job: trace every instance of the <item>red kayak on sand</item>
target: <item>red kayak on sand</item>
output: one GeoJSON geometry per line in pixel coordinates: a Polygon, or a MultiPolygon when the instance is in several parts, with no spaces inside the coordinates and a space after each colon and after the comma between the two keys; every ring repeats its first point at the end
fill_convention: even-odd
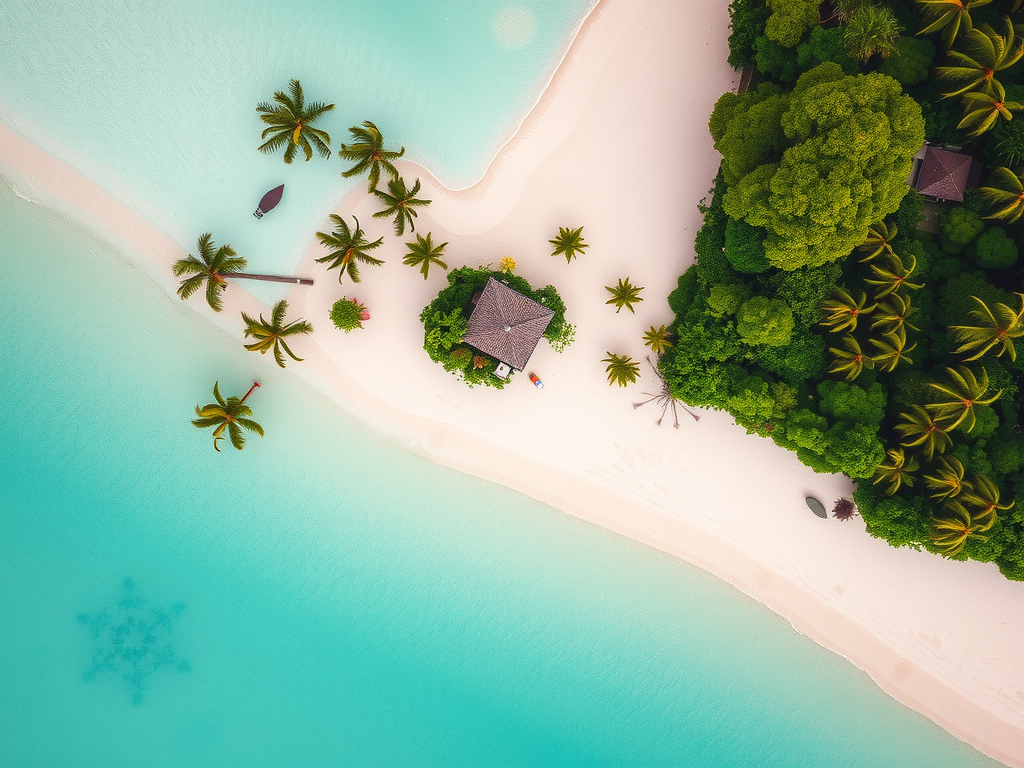
{"type": "Polygon", "coordinates": [[[269,191],[262,197],[256,210],[253,215],[258,219],[262,219],[263,215],[271,210],[278,205],[283,196],[284,184],[282,184],[269,191]]]}

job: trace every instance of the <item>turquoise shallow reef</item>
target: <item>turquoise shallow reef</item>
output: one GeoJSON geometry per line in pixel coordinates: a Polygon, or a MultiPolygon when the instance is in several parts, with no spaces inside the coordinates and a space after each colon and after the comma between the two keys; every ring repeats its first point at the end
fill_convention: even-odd
{"type": "Polygon", "coordinates": [[[496,486],[436,466],[367,431],[324,397],[210,326],[108,246],[0,187],[0,333],[6,341],[0,383],[0,765],[22,768],[402,766],[850,766],[988,766],[996,764],[885,695],[851,664],[796,634],[783,619],[695,568],[496,486]],[[268,435],[240,452],[213,453],[210,438],[188,424],[194,404],[208,402],[213,381],[240,395],[258,374],[263,386],[250,400],[268,435]]]}

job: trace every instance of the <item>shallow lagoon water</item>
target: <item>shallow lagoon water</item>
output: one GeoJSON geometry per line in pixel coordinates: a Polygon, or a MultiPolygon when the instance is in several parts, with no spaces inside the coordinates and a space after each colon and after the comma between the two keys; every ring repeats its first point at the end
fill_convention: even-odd
{"type": "Polygon", "coordinates": [[[231,766],[851,766],[993,766],[993,762],[887,696],[851,664],[796,634],[783,619],[695,568],[494,485],[439,467],[379,438],[302,382],[213,328],[109,247],[4,187],[0,191],[0,330],[6,342],[0,389],[0,764],[6,767],[231,766]],[[240,395],[256,377],[263,385],[251,402],[268,435],[240,452],[213,453],[210,438],[188,424],[194,404],[208,402],[213,381],[240,395]]]}

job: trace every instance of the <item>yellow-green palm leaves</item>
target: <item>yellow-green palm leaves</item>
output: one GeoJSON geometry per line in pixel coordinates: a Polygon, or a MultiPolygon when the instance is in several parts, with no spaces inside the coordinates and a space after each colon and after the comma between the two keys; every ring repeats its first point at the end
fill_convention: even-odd
{"type": "Polygon", "coordinates": [[[440,259],[447,244],[449,243],[445,242],[435,246],[432,242],[432,233],[428,233],[425,238],[417,233],[417,241],[405,243],[409,252],[403,257],[403,264],[419,268],[424,280],[428,279],[429,268],[433,263],[446,270],[448,265],[440,259]]]}
{"type": "Polygon", "coordinates": [[[958,354],[973,352],[972,356],[965,358],[965,362],[977,360],[991,350],[998,347],[997,357],[1001,357],[1004,352],[1009,354],[1011,361],[1015,361],[1016,355],[1014,339],[1024,336],[1024,294],[1018,293],[1021,303],[1021,310],[1015,311],[1003,303],[995,303],[991,308],[982,300],[976,296],[970,297],[978,303],[979,308],[971,311],[971,315],[978,318],[978,324],[969,326],[950,326],[949,330],[960,345],[954,352],[958,354]]]}
{"type": "Polygon", "coordinates": [[[890,294],[903,289],[921,289],[922,284],[909,282],[908,279],[916,269],[916,257],[911,254],[909,266],[905,266],[901,258],[894,253],[889,253],[882,264],[870,264],[871,276],[864,279],[864,283],[877,287],[876,299],[882,299],[890,294]]]}
{"type": "Polygon", "coordinates": [[[981,25],[977,28],[964,31],[958,43],[959,48],[947,51],[948,65],[934,68],[938,79],[948,82],[952,90],[943,94],[944,99],[971,91],[992,92],[995,74],[1012,66],[1024,55],[1024,40],[1017,37],[1013,23],[1006,17],[1003,29],[998,33],[988,25],[981,25]]]}
{"type": "Polygon", "coordinates": [[[398,180],[399,174],[392,162],[404,156],[405,148],[403,147],[398,151],[390,151],[383,148],[384,141],[381,133],[373,122],[364,120],[362,127],[354,126],[349,129],[354,141],[349,144],[340,144],[338,154],[342,160],[352,161],[354,165],[341,173],[346,178],[368,173],[368,191],[372,193],[376,190],[382,169],[393,180],[398,180]]]}
{"type": "Polygon", "coordinates": [[[923,476],[925,484],[933,493],[930,494],[932,498],[953,498],[963,491],[971,489],[972,484],[964,480],[964,468],[961,462],[956,458],[943,456],[937,461],[932,473],[923,476]]]}
{"type": "Polygon", "coordinates": [[[262,138],[266,140],[259,147],[260,152],[271,153],[285,146],[284,162],[290,164],[293,160],[298,149],[303,149],[306,161],[310,160],[314,149],[324,158],[330,158],[330,137],[326,132],[311,127],[312,123],[324,114],[334,108],[333,104],[312,103],[306,106],[302,89],[299,80],[292,79],[289,84],[288,92],[276,91],[273,98],[275,105],[263,101],[256,106],[262,120],[270,126],[263,131],[262,138]]]}
{"type": "Polygon", "coordinates": [[[898,235],[898,227],[894,224],[887,224],[883,221],[872,224],[868,229],[866,238],[863,244],[857,247],[861,262],[868,262],[884,253],[893,254],[892,243],[898,235]]]}
{"type": "Polygon", "coordinates": [[[999,489],[992,480],[984,476],[973,475],[970,489],[964,492],[961,502],[971,511],[973,519],[987,523],[988,527],[994,523],[997,511],[1011,509],[1015,502],[1001,503],[999,489]]]}
{"type": "Polygon", "coordinates": [[[946,556],[955,556],[961,552],[970,537],[982,540],[986,538],[982,533],[992,527],[995,517],[977,519],[962,505],[954,501],[947,503],[941,513],[931,518],[931,528],[930,537],[933,544],[946,556]]]}
{"type": "Polygon", "coordinates": [[[255,320],[243,312],[242,318],[246,325],[245,336],[255,338],[255,343],[244,345],[247,350],[264,354],[272,349],[277,363],[280,367],[285,368],[285,360],[281,350],[297,362],[302,360],[291,351],[286,341],[287,337],[312,333],[313,327],[308,321],[298,320],[285,325],[284,321],[288,306],[286,300],[281,300],[274,305],[270,321],[265,320],[262,314],[255,320]]]}
{"type": "Polygon", "coordinates": [[[914,363],[908,354],[916,347],[916,343],[908,347],[905,328],[901,327],[894,331],[886,333],[879,339],[875,338],[869,339],[870,344],[876,348],[876,353],[871,356],[872,362],[883,372],[892,372],[901,361],[910,364],[914,363]]]}
{"type": "Polygon", "coordinates": [[[871,312],[875,309],[875,304],[867,305],[867,296],[863,291],[856,300],[845,288],[837,288],[833,290],[831,297],[822,303],[821,308],[822,319],[821,324],[829,328],[831,332],[855,331],[860,317],[871,312]]]}
{"type": "Polygon", "coordinates": [[[605,286],[606,290],[611,294],[611,298],[605,304],[615,305],[617,314],[623,308],[627,308],[631,313],[636,314],[633,305],[644,300],[639,294],[643,290],[643,286],[635,286],[631,283],[629,278],[624,279],[619,279],[615,287],[605,286]]]}
{"type": "Polygon", "coordinates": [[[665,324],[656,329],[653,325],[643,334],[644,344],[656,354],[661,355],[669,348],[673,346],[671,342],[672,335],[667,329],[665,324]]]}
{"type": "Polygon", "coordinates": [[[316,237],[322,245],[331,250],[326,256],[316,259],[316,263],[329,263],[327,269],[339,268],[339,284],[347,273],[353,282],[360,282],[359,263],[377,266],[384,264],[383,260],[370,256],[368,252],[382,245],[383,237],[371,242],[367,240],[357,218],[354,215],[355,229],[350,228],[345,220],[336,214],[331,214],[330,218],[337,228],[331,233],[316,232],[316,237]]]}
{"type": "Polygon", "coordinates": [[[1005,167],[999,167],[994,170],[989,179],[988,186],[980,187],[979,192],[981,198],[989,204],[991,209],[985,218],[992,219],[1003,219],[1010,223],[1014,222],[1024,214],[1024,185],[1017,173],[1005,167]]]}
{"type": "Polygon", "coordinates": [[[394,230],[397,235],[403,235],[407,223],[411,232],[415,230],[415,218],[419,213],[414,209],[431,204],[431,199],[417,199],[416,195],[420,192],[421,182],[417,179],[411,189],[407,189],[404,179],[400,178],[388,180],[388,193],[374,188],[373,193],[385,204],[385,208],[373,214],[373,218],[386,218],[394,216],[394,230]]]}
{"type": "Polygon", "coordinates": [[[1002,389],[986,399],[985,396],[989,389],[989,378],[986,370],[982,367],[980,381],[971,370],[959,365],[957,369],[947,368],[948,383],[928,385],[945,397],[937,402],[924,406],[935,414],[938,419],[951,420],[948,428],[952,429],[967,421],[967,432],[973,431],[976,421],[974,405],[990,405],[1001,395],[1002,389]]]}
{"type": "Polygon", "coordinates": [[[220,453],[218,442],[224,438],[225,430],[233,446],[238,450],[243,450],[245,443],[244,429],[264,436],[262,426],[251,419],[252,411],[244,402],[259,387],[259,383],[255,383],[242,398],[235,397],[223,398],[219,391],[219,382],[215,382],[214,391],[215,402],[201,407],[197,405],[195,411],[198,418],[192,420],[192,424],[198,428],[213,428],[214,449],[220,453]]]}
{"type": "Polygon", "coordinates": [[[915,326],[908,322],[907,318],[915,312],[909,295],[904,296],[894,292],[878,303],[876,312],[872,319],[871,330],[882,329],[884,333],[893,333],[905,327],[918,330],[915,326]]]}
{"type": "Polygon", "coordinates": [[[840,339],[839,346],[828,348],[833,356],[833,363],[828,371],[832,373],[842,373],[847,381],[851,381],[857,378],[865,368],[874,368],[874,363],[870,355],[863,352],[858,341],[852,335],[846,334],[840,339]]]}
{"type": "Polygon", "coordinates": [[[919,469],[919,463],[915,456],[908,457],[903,448],[893,448],[886,451],[886,459],[876,468],[874,477],[873,484],[884,482],[889,483],[885,493],[890,496],[896,493],[902,486],[913,487],[914,481],[912,474],[919,469]]]}
{"type": "Polygon", "coordinates": [[[560,254],[565,256],[568,263],[579,254],[584,253],[589,246],[584,240],[582,235],[583,227],[573,229],[559,227],[559,234],[548,242],[553,246],[552,256],[556,256],[560,254]]]}
{"type": "Polygon", "coordinates": [[[953,43],[962,29],[967,30],[972,29],[971,10],[988,4],[993,0],[916,0],[918,6],[925,18],[925,26],[917,34],[930,34],[936,32],[941,32],[943,40],[947,46],[953,43]]]}
{"type": "Polygon", "coordinates": [[[607,363],[606,370],[609,385],[616,384],[623,387],[635,382],[639,376],[639,364],[630,357],[607,352],[608,357],[601,361],[607,363]]]}
{"type": "Polygon", "coordinates": [[[927,461],[931,461],[935,453],[943,453],[952,443],[948,433],[949,428],[947,424],[934,419],[930,413],[921,406],[912,405],[909,411],[900,414],[901,421],[895,425],[895,430],[902,438],[901,445],[910,448],[919,448],[927,461]]]}
{"type": "Polygon", "coordinates": [[[976,138],[992,128],[1000,117],[1006,120],[1011,120],[1013,116],[1012,112],[1024,109],[1024,105],[1018,102],[1005,100],[1004,86],[993,80],[991,92],[973,92],[965,94],[963,98],[965,109],[965,115],[956,128],[966,130],[968,138],[976,138]]]}
{"type": "Polygon", "coordinates": [[[225,277],[240,273],[247,265],[246,259],[239,257],[230,245],[225,245],[215,249],[211,233],[204,233],[198,240],[198,257],[191,255],[176,261],[171,268],[177,277],[192,275],[183,280],[176,292],[184,301],[206,284],[206,298],[210,307],[216,311],[222,311],[222,293],[227,285],[225,277]]]}

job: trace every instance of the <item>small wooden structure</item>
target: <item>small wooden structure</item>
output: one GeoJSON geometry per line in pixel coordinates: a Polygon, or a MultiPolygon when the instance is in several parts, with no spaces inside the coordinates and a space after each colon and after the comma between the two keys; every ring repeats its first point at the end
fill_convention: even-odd
{"type": "Polygon", "coordinates": [[[965,190],[978,185],[983,164],[970,155],[951,147],[936,147],[926,143],[915,157],[914,169],[911,174],[910,182],[925,198],[937,201],[963,202],[965,190]]]}
{"type": "Polygon", "coordinates": [[[472,347],[519,371],[523,370],[554,314],[552,310],[512,289],[491,276],[478,298],[468,322],[464,341],[472,347]]]}

